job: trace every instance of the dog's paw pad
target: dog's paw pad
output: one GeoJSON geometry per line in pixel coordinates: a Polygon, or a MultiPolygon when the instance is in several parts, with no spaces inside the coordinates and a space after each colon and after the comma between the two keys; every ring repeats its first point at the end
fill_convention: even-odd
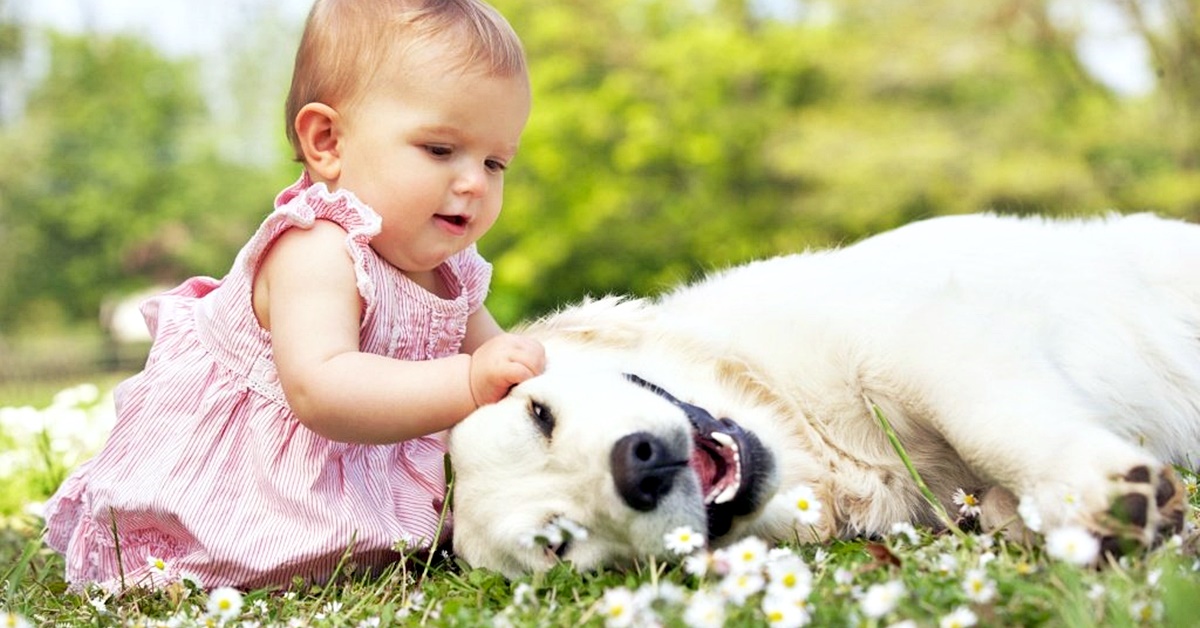
{"type": "Polygon", "coordinates": [[[1149,517],[1149,500],[1145,495],[1134,493],[1127,493],[1114,499],[1108,513],[1118,521],[1142,529],[1146,527],[1149,517]]]}
{"type": "Polygon", "coordinates": [[[1101,546],[1104,553],[1116,556],[1128,553],[1140,547],[1152,546],[1165,537],[1182,530],[1186,505],[1183,486],[1171,467],[1166,466],[1156,471],[1145,465],[1138,465],[1114,480],[1115,494],[1105,515],[1101,517],[1101,546]]]}

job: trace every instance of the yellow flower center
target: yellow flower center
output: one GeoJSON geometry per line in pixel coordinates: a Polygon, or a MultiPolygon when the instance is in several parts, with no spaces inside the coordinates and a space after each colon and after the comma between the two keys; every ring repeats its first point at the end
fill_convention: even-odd
{"type": "Polygon", "coordinates": [[[796,505],[798,509],[802,511],[806,511],[810,509],[810,504],[808,500],[802,498],[798,500],[796,505]]]}
{"type": "Polygon", "coordinates": [[[790,588],[795,586],[797,580],[795,575],[788,573],[782,580],[784,585],[790,588]]]}
{"type": "Polygon", "coordinates": [[[979,503],[978,499],[972,494],[965,494],[963,500],[965,505],[973,507],[978,505],[979,503]]]}

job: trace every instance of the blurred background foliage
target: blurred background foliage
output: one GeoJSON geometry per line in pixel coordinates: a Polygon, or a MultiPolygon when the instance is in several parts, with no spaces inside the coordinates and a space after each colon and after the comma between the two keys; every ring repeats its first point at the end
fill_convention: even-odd
{"type": "MultiPolygon", "coordinates": [[[[709,269],[778,253],[843,243],[923,217],[978,211],[1057,215],[1147,211],[1200,220],[1200,0],[1092,0],[1119,14],[1150,51],[1154,85],[1144,92],[1123,94],[1087,70],[1077,55],[1082,26],[1054,0],[892,2],[885,0],[494,0],[524,39],[531,64],[536,103],[519,155],[508,175],[504,214],[479,247],[497,268],[489,305],[503,324],[524,320],[590,293],[654,294],[709,269]]],[[[95,326],[104,299],[151,285],[171,285],[193,274],[223,275],[280,190],[298,175],[285,144],[281,110],[300,22],[261,14],[231,35],[225,75],[215,85],[206,59],[170,57],[132,34],[48,32],[17,20],[0,1],[0,86],[28,78],[30,39],[41,42],[44,69],[23,90],[0,90],[11,110],[0,121],[0,352],[21,338],[95,326]]]]}

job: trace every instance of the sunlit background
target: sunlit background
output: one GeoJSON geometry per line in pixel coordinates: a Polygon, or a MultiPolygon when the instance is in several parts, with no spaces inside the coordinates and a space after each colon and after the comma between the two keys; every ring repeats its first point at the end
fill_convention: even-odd
{"type": "MultiPolygon", "coordinates": [[[[1200,215],[1200,3],[1196,0],[997,0],[993,2],[853,0],[496,0],[526,43],[535,85],[535,111],[508,180],[504,214],[480,247],[497,268],[489,306],[508,325],[589,293],[654,294],[705,270],[762,256],[842,243],[925,216],[978,211],[1059,215],[1149,211],[1196,220],[1200,215]]],[[[308,0],[215,0],[199,4],[142,0],[0,0],[0,405],[30,383],[114,377],[137,366],[145,347],[135,340],[140,323],[129,297],[198,274],[222,276],[281,188],[299,175],[286,150],[282,105],[308,0]]]]}

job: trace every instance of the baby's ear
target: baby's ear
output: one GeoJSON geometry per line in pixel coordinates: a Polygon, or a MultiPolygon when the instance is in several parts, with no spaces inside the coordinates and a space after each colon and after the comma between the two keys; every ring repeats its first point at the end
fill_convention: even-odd
{"type": "Polygon", "coordinates": [[[305,164],[315,180],[335,184],[340,175],[340,155],[339,146],[341,123],[339,113],[331,107],[322,103],[309,103],[299,111],[294,122],[295,128],[305,160],[305,164]]]}

